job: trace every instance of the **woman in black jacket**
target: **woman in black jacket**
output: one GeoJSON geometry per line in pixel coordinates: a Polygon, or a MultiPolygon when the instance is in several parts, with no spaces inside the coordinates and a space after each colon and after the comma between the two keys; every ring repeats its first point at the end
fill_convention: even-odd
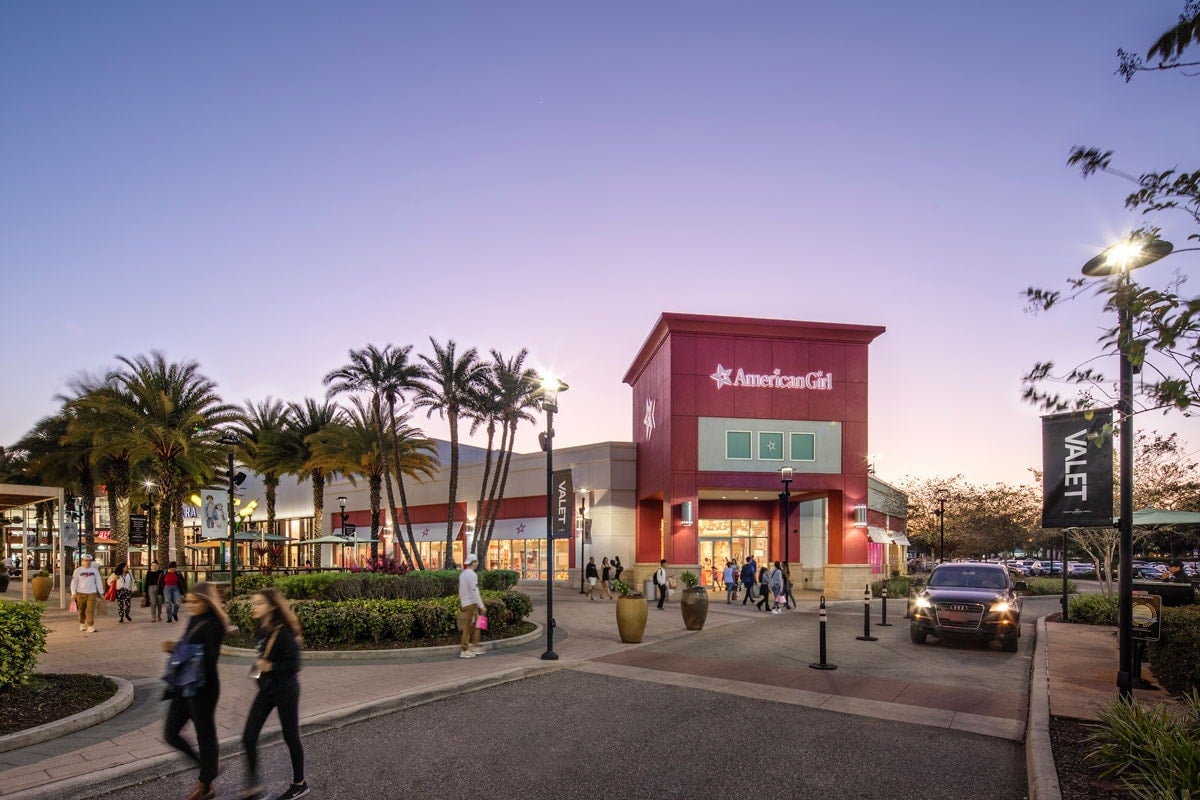
{"type": "Polygon", "coordinates": [[[770,612],[771,608],[771,603],[772,597],[768,577],[768,570],[765,563],[759,572],[758,579],[760,597],[756,605],[759,609],[770,612]]]}
{"type": "MultiPolygon", "coordinates": [[[[191,617],[180,641],[203,645],[204,683],[190,697],[169,688],[165,696],[171,699],[164,727],[164,741],[198,763],[200,768],[197,785],[186,800],[208,800],[216,795],[213,783],[218,772],[219,755],[215,716],[220,690],[217,662],[229,619],[225,612],[217,589],[210,583],[198,583],[185,597],[185,606],[191,617]],[[190,719],[197,735],[198,754],[179,733],[190,719]]],[[[162,643],[163,652],[173,652],[176,642],[166,641],[162,643]]]]}
{"type": "Polygon", "coordinates": [[[248,713],[242,738],[246,759],[245,787],[238,800],[256,800],[264,795],[258,780],[258,737],[272,709],[277,709],[283,736],[291,758],[293,781],[289,789],[279,796],[278,800],[292,800],[308,794],[304,770],[304,758],[298,723],[299,682],[301,629],[285,598],[274,588],[265,588],[251,598],[251,614],[258,624],[256,634],[259,654],[251,674],[257,673],[258,692],[248,713]]]}

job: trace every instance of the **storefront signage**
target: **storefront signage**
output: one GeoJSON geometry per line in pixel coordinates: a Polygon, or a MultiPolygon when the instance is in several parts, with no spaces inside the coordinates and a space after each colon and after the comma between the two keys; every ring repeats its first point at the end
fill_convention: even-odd
{"type": "Polygon", "coordinates": [[[133,546],[146,546],[148,538],[148,519],[147,515],[135,514],[130,514],[130,520],[129,543],[133,546]]]}
{"type": "Polygon", "coordinates": [[[1162,596],[1139,593],[1135,593],[1132,598],[1131,627],[1132,637],[1137,640],[1148,641],[1159,641],[1161,633],[1161,618],[1162,596]]]}
{"type": "Polygon", "coordinates": [[[1095,409],[1043,417],[1043,501],[1042,528],[1093,527],[1110,527],[1113,523],[1113,464],[1112,409],[1095,409]]]}
{"type": "Polygon", "coordinates": [[[784,375],[778,367],[770,373],[764,374],[747,373],[741,368],[724,368],[722,364],[718,364],[715,371],[710,377],[716,382],[718,391],[724,386],[784,389],[833,390],[833,374],[822,371],[815,371],[802,375],[784,375]]]}
{"type": "Polygon", "coordinates": [[[571,519],[574,495],[572,473],[571,469],[566,469],[553,472],[553,481],[554,493],[552,497],[553,507],[552,530],[552,539],[569,538],[571,534],[571,519]]]}

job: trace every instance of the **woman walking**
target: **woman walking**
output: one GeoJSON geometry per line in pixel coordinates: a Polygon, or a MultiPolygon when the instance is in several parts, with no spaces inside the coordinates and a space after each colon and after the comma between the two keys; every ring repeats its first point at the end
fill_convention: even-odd
{"type": "Polygon", "coordinates": [[[738,583],[737,576],[737,569],[733,561],[727,561],[724,571],[723,577],[727,598],[727,605],[737,600],[738,583]]]}
{"type": "MultiPolygon", "coordinates": [[[[218,759],[219,755],[215,716],[220,690],[217,662],[229,619],[224,610],[217,589],[211,584],[202,582],[193,587],[184,600],[190,619],[180,641],[203,646],[204,682],[191,696],[185,697],[180,691],[168,689],[165,694],[170,700],[164,727],[164,738],[167,744],[181,751],[199,765],[198,782],[186,800],[209,800],[215,796],[214,781],[218,773],[218,759]],[[189,720],[193,723],[197,741],[198,753],[179,733],[189,720]]],[[[165,640],[161,645],[164,652],[173,652],[177,643],[165,640]]]]}
{"type": "Polygon", "coordinates": [[[603,593],[604,599],[612,599],[611,587],[612,573],[612,566],[610,565],[608,557],[603,557],[601,568],[601,586],[603,593]]]}
{"type": "Polygon", "coordinates": [[[143,595],[147,600],[147,604],[150,609],[152,621],[156,622],[162,620],[162,594],[159,588],[159,580],[163,573],[159,568],[157,560],[151,561],[150,568],[145,575],[142,587],[143,595]]]}
{"type": "Polygon", "coordinates": [[[613,576],[613,580],[621,580],[621,576],[624,569],[623,565],[622,565],[618,556],[612,556],[612,564],[614,572],[613,576]]]}
{"type": "Polygon", "coordinates": [[[758,602],[754,605],[761,610],[770,612],[770,605],[772,598],[768,577],[769,573],[765,563],[760,569],[758,575],[758,585],[759,597],[758,602]]]}
{"type": "Polygon", "coordinates": [[[159,589],[164,599],[167,613],[167,623],[178,621],[178,615],[180,604],[180,599],[187,591],[186,578],[178,571],[176,561],[170,561],[167,569],[159,578],[159,589]]]}
{"type": "Polygon", "coordinates": [[[115,587],[115,594],[119,612],[119,623],[132,620],[130,616],[132,593],[134,586],[134,579],[132,573],[128,570],[126,562],[120,562],[108,579],[109,587],[115,587]]]}
{"type": "Polygon", "coordinates": [[[778,614],[782,613],[781,602],[786,605],[785,583],[783,572],[780,567],[780,561],[775,561],[774,566],[768,578],[770,593],[773,599],[773,603],[771,609],[771,614],[778,614]]]}
{"type": "Polygon", "coordinates": [[[784,561],[783,568],[783,572],[785,584],[785,594],[788,602],[787,609],[794,609],[796,606],[796,601],[793,593],[794,585],[790,576],[790,566],[784,561]]]}
{"type": "Polygon", "coordinates": [[[259,654],[252,674],[257,673],[258,690],[247,716],[242,738],[246,759],[245,789],[239,794],[239,800],[257,800],[265,795],[263,787],[259,782],[257,746],[259,735],[272,709],[277,710],[283,737],[290,755],[293,779],[290,788],[278,796],[275,800],[291,800],[305,796],[309,791],[304,774],[304,757],[298,724],[299,683],[301,628],[287,601],[275,588],[265,588],[251,598],[251,613],[258,625],[256,636],[259,654]]]}

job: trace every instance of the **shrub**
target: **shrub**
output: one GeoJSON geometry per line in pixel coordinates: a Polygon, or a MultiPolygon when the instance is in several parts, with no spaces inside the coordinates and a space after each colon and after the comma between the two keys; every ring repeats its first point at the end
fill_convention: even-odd
{"type": "Polygon", "coordinates": [[[1147,653],[1154,675],[1166,690],[1178,695],[1191,690],[1200,690],[1200,649],[1197,645],[1200,640],[1200,606],[1162,608],[1161,636],[1158,642],[1150,642],[1147,653]]]}
{"type": "MultiPolygon", "coordinates": [[[[1049,577],[1032,577],[1024,579],[1028,587],[1021,593],[1028,596],[1061,595],[1063,584],[1061,578],[1049,577]]],[[[1067,581],[1067,594],[1077,594],[1077,588],[1073,582],[1067,581]]]]}
{"type": "Polygon", "coordinates": [[[505,591],[518,584],[519,573],[513,570],[482,570],[478,572],[479,586],[481,590],[505,591]]]}
{"type": "Polygon", "coordinates": [[[269,575],[257,572],[237,574],[235,587],[237,596],[248,596],[265,588],[274,587],[281,576],[269,575]]]}
{"type": "Polygon", "coordinates": [[[1200,796],[1200,751],[1194,742],[1200,729],[1200,695],[1193,691],[1179,711],[1163,704],[1148,708],[1137,703],[1118,699],[1099,711],[1100,722],[1092,739],[1094,745],[1087,758],[1098,765],[1102,774],[1120,777],[1123,783],[1136,798],[1182,798],[1200,796]]]}
{"type": "Polygon", "coordinates": [[[680,576],[681,580],[687,588],[693,588],[698,585],[699,579],[697,575],[690,571],[684,571],[680,576]]]}
{"type": "Polygon", "coordinates": [[[1068,608],[1069,620],[1073,623],[1095,625],[1117,625],[1118,608],[1116,595],[1095,594],[1078,594],[1070,598],[1068,608]]]}
{"type": "Polygon", "coordinates": [[[886,581],[878,581],[871,584],[872,597],[882,597],[882,589],[886,584],[888,591],[889,598],[906,598],[910,595],[910,590],[917,582],[908,576],[900,576],[891,578],[886,581]]]}
{"type": "Polygon", "coordinates": [[[32,602],[16,602],[0,601],[0,690],[22,684],[33,671],[40,653],[46,652],[45,643],[48,631],[42,623],[42,606],[32,602]]]}

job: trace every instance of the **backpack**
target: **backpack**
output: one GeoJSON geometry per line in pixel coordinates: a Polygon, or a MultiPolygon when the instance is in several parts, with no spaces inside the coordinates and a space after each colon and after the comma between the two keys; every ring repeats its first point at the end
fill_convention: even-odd
{"type": "Polygon", "coordinates": [[[206,684],[205,665],[204,661],[205,649],[203,643],[193,643],[188,641],[190,633],[177,643],[168,658],[163,678],[165,684],[164,698],[180,696],[186,698],[194,697],[206,684]]]}

